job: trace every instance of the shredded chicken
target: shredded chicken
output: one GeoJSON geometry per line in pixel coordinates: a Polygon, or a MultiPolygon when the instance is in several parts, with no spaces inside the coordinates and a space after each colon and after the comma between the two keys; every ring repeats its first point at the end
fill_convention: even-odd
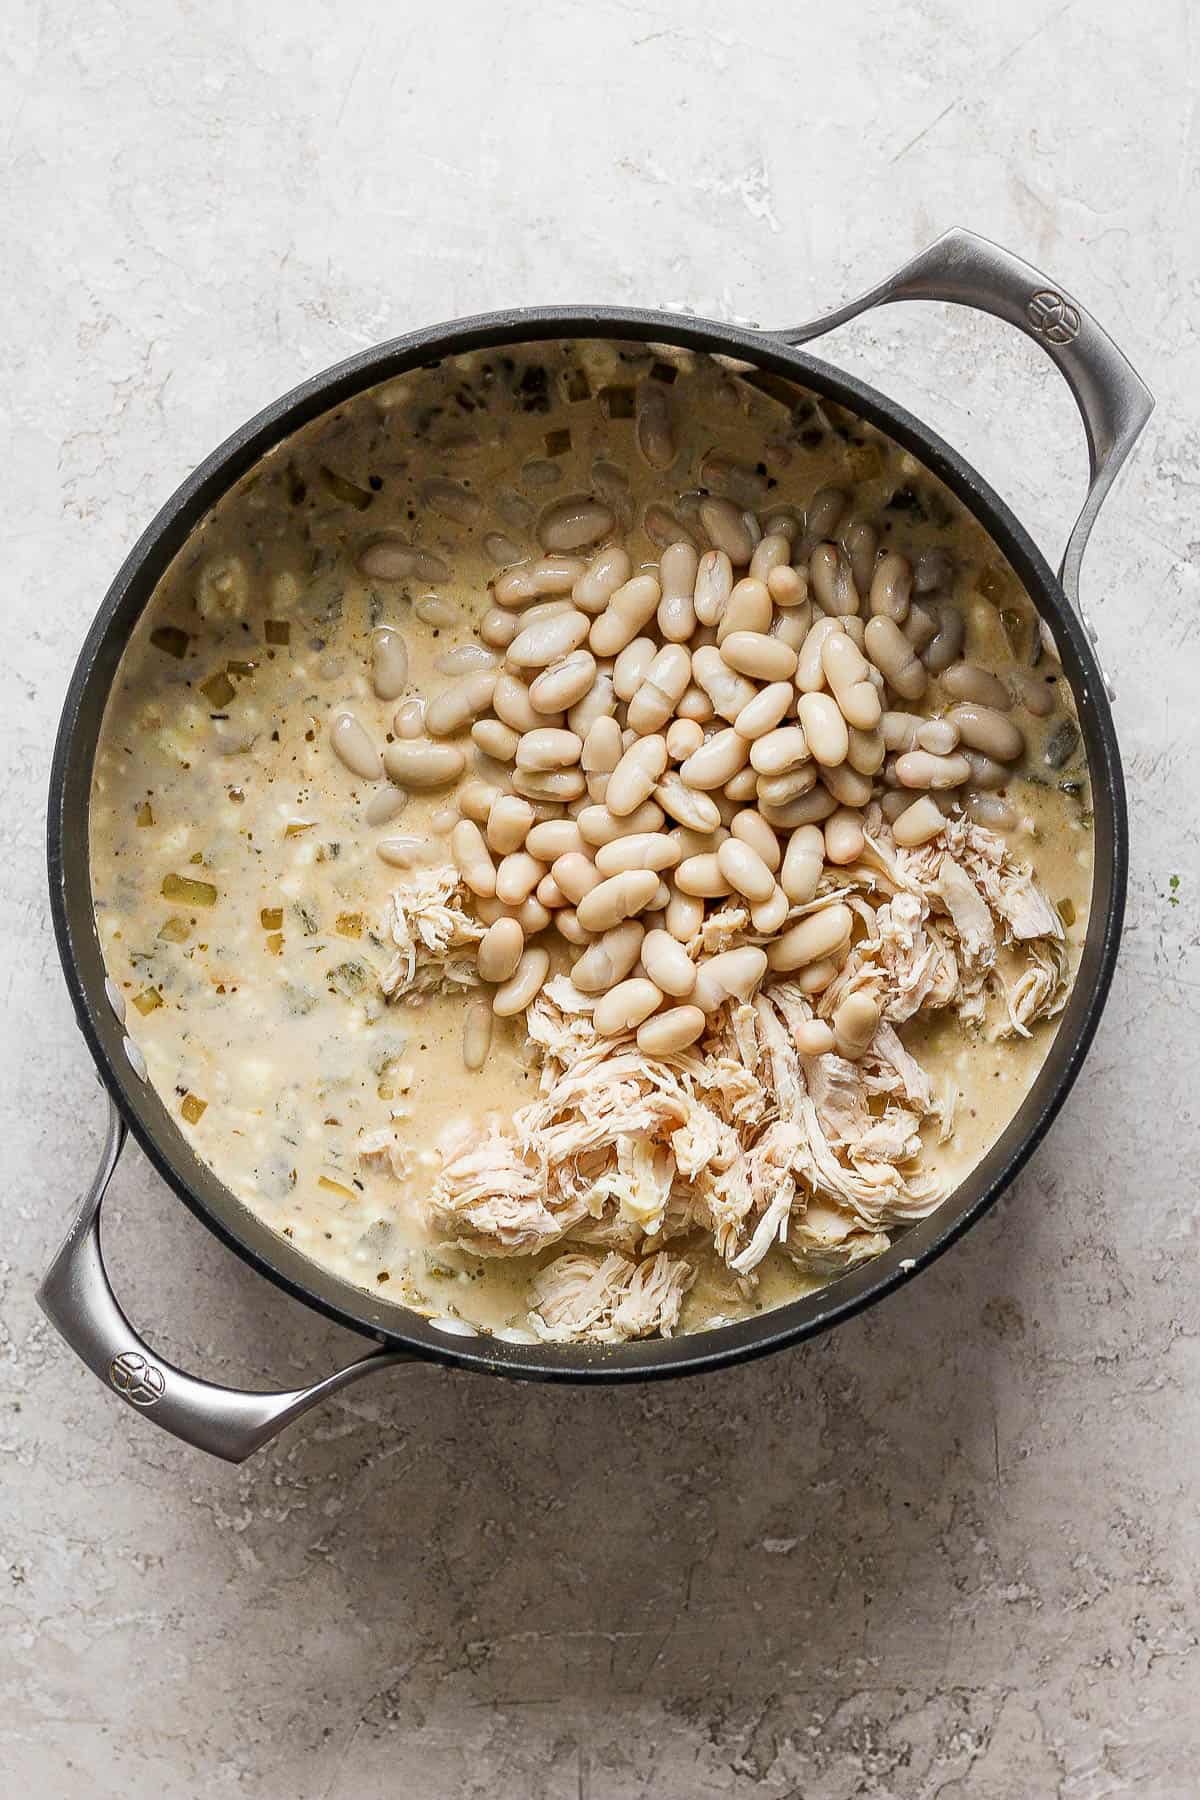
{"type": "MultiPolygon", "coordinates": [[[[936,840],[913,851],[899,848],[875,806],[863,858],[791,918],[843,900],[856,917],[854,939],[835,980],[811,1001],[793,980],[772,978],[749,1003],[732,1002],[713,1014],[699,1044],[660,1059],[641,1053],[630,1034],[600,1038],[591,1024],[594,1001],[563,975],[552,977],[527,1012],[527,1032],[542,1064],[538,1095],[502,1130],[492,1121],[446,1147],[427,1205],[437,1235],[479,1255],[513,1256],[563,1246],[532,1282],[534,1327],[548,1341],[614,1342],[673,1329],[694,1270],[686,1249],[707,1238],[743,1291],[773,1248],[812,1274],[834,1274],[887,1248],[890,1230],[927,1215],[945,1194],[922,1160],[922,1126],[941,1139],[953,1129],[954,1088],[939,1094],[897,1030],[918,1015],[952,1007],[967,1027],[982,1023],[995,995],[995,1034],[1024,1033],[1065,1004],[1067,965],[1059,916],[998,837],[970,823],[949,821],[936,840]],[[815,1017],[829,1020],[846,994],[865,988],[882,1004],[882,1021],[862,1058],[800,1054],[797,1031],[815,1017]]],[[[398,952],[383,982],[389,997],[411,996],[474,979],[469,960],[454,953],[480,936],[452,869],[423,870],[393,896],[389,927],[398,952]]],[[[747,910],[732,901],[712,913],[687,949],[695,957],[757,940],[747,910]]]]}

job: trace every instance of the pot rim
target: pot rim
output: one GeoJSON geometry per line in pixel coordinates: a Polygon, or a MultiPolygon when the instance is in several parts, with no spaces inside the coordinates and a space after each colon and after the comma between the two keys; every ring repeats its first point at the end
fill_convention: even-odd
{"type": "Polygon", "coordinates": [[[1079,1074],[1112,985],[1125,904],[1129,837],[1124,785],[1113,719],[1093,648],[1045,560],[1013,512],[971,464],[925,424],[879,390],[769,334],[709,320],[639,308],[565,307],[503,310],[438,324],[385,341],[313,375],[264,407],[229,436],[172,493],[128,554],[91,623],[68,685],[51,767],[47,828],[51,909],[59,955],[81,1031],[103,1082],[150,1163],[202,1223],[240,1257],[286,1292],[343,1326],[428,1360],[526,1379],[582,1382],[656,1379],[729,1365],[797,1343],[853,1316],[926,1268],[988,1211],[1040,1144],[1079,1074]],[[181,1142],[229,1204],[220,1216],[181,1169],[144,1112],[150,1084],[141,1082],[121,1052],[123,1032],[102,997],[104,970],[92,916],[86,820],[96,732],[81,723],[81,709],[117,632],[144,608],[170,562],[210,507],[255,463],[297,429],[358,393],[430,360],[508,344],[575,338],[647,340],[738,359],[804,385],[876,425],[946,485],[995,542],[1043,615],[1048,615],[1073,693],[1086,746],[1096,822],[1104,830],[1106,865],[1094,832],[1093,906],[1079,973],[1045,1060],[1018,1111],[980,1162],[928,1218],[910,1227],[884,1252],[813,1293],[747,1320],[688,1335],[612,1346],[514,1344],[492,1337],[458,1335],[325,1271],[242,1205],[181,1142]],[[84,961],[98,971],[94,1001],[84,961]]]}

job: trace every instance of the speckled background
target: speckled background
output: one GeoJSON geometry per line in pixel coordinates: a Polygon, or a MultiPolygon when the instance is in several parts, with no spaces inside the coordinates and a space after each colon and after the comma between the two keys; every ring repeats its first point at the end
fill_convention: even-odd
{"type": "MultiPolygon", "coordinates": [[[[589,6],[406,5],[12,2],[0,46],[6,432],[3,607],[5,1222],[0,1258],[0,1754],[4,1793],[79,1799],[426,1800],[703,1800],[1189,1797],[1198,1792],[1196,1019],[1200,380],[1194,26],[1185,2],[784,4],[600,0],[589,6]],[[1077,1093],[1016,1192],[916,1285],[811,1348],[690,1384],[620,1392],[539,1391],[417,1369],[357,1387],[236,1472],[180,1447],[104,1394],[39,1320],[32,1288],[96,1159],[104,1111],[60,981],[46,914],[41,839],[47,758],[70,663],[110,574],[160,500],[227,430],[302,374],[414,324],[513,301],[673,302],[787,324],[860,289],[956,221],[1016,247],[1091,304],[1159,394],[1160,411],[1096,533],[1086,583],[1117,684],[1135,827],[1129,936],[1106,1019],[1077,1093]]],[[[1068,398],[1015,332],[949,310],[908,308],[845,331],[829,351],[921,411],[972,457],[1054,551],[1085,489],[1082,438],[1068,398]]],[[[198,1372],[260,1386],[294,1384],[330,1370],[355,1344],[250,1276],[128,1155],[106,1208],[117,1289],[151,1340],[198,1372]]]]}

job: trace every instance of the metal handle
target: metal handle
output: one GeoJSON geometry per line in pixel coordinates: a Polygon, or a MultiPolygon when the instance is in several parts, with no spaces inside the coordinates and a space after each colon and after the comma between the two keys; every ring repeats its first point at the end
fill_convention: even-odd
{"type": "Polygon", "coordinates": [[[1154,409],[1154,398],[1117,346],[1080,304],[1030,265],[997,244],[962,228],[949,230],[896,273],[860,297],[806,324],[771,333],[795,345],[808,342],[873,308],[889,301],[920,300],[949,302],[989,313],[1017,327],[1043,349],[1067,382],[1081,414],[1089,452],[1091,486],[1069,539],[1059,568],[1062,587],[1094,643],[1097,634],[1080,601],[1080,569],[1087,542],[1104,497],[1154,409]]]}
{"type": "Polygon", "coordinates": [[[375,1370],[419,1360],[402,1351],[379,1348],[306,1389],[260,1394],[219,1386],[187,1374],[151,1350],[132,1327],[115,1299],[101,1254],[99,1208],[127,1137],[124,1122],[110,1100],[108,1132],[101,1162],[69,1232],[38,1290],[37,1301],[50,1322],[86,1365],[130,1406],[183,1441],[233,1463],[240,1463],[292,1421],[330,1395],[375,1370]]]}

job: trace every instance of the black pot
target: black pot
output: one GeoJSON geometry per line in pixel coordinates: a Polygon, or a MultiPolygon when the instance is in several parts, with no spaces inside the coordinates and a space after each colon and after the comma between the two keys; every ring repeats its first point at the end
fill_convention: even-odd
{"type": "Polygon", "coordinates": [[[85,1361],[123,1398],[176,1435],[230,1460],[241,1460],[325,1394],[384,1364],[421,1358],[526,1379],[608,1383],[700,1372],[795,1343],[848,1317],[916,1274],[974,1222],[1021,1169],[1066,1098],[1094,1034],[1113,976],[1125,900],[1128,840],[1123,783],[1107,688],[1078,599],[1078,565],[1099,504],[1152,409],[1152,398],[1123,357],[1085,311],[1022,261],[973,234],[954,230],[865,297],[804,328],[765,333],[665,313],[606,308],[502,312],[423,330],[362,353],[303,383],[241,428],[186,480],[154,519],[116,577],[87,635],[66,698],[51,774],[48,816],[49,887],[59,952],[81,1028],[113,1105],[103,1164],[38,1294],[44,1312],[85,1361]],[[322,1270],[247,1210],[201,1161],[127,1054],[123,1028],[109,999],[94,920],[87,849],[89,795],[94,753],[108,694],[130,632],[176,552],[212,505],[267,452],[299,427],[362,389],[432,359],[507,343],[593,336],[670,342],[739,359],[800,382],[876,425],[925,464],[987,529],[1051,627],[1076,699],[1093,784],[1094,896],[1082,965],[1047,1059],[1020,1110],[981,1163],[936,1212],[910,1229],[889,1251],[815,1293],[755,1319],[688,1336],[608,1347],[528,1346],[457,1334],[322,1270]],[[1042,346],[1072,387],[1087,430],[1093,483],[1057,580],[1015,516],[967,463],[918,420],[881,394],[793,347],[872,306],[893,299],[947,300],[974,306],[1015,324],[1042,346]],[[128,1128],[182,1200],[215,1234],[257,1269],[310,1306],[378,1341],[379,1348],[311,1388],[292,1393],[250,1394],[211,1385],[174,1368],[139,1339],[113,1298],[100,1253],[98,1209],[128,1128]]]}

